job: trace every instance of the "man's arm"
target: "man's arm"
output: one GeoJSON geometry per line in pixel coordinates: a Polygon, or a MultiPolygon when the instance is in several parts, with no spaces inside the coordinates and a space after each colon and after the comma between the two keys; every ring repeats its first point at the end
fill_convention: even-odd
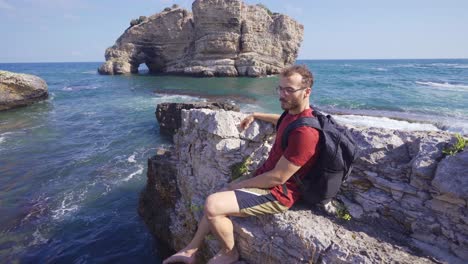
{"type": "Polygon", "coordinates": [[[236,189],[245,188],[263,188],[265,189],[274,187],[283,184],[302,167],[295,165],[287,160],[283,155],[276,165],[274,169],[252,178],[247,179],[242,181],[231,183],[228,188],[232,190],[236,189]]]}
{"type": "Polygon", "coordinates": [[[242,129],[246,129],[254,120],[255,119],[257,119],[272,123],[272,124],[276,125],[278,120],[280,117],[280,115],[276,114],[260,113],[254,112],[245,118],[241,121],[240,126],[242,129]]]}

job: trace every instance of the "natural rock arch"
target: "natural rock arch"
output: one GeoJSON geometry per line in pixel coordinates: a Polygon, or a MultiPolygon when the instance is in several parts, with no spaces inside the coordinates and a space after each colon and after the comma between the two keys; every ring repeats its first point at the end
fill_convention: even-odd
{"type": "Polygon", "coordinates": [[[241,0],[197,0],[192,4],[193,14],[188,11],[177,6],[167,8],[162,12],[149,17],[142,17],[131,21],[131,25],[119,38],[114,45],[106,50],[105,54],[106,62],[97,70],[102,74],[115,74],[138,73],[138,66],[143,63],[147,65],[150,73],[163,73],[182,74],[202,76],[259,76],[278,73],[280,69],[294,63],[303,37],[303,26],[287,16],[276,13],[269,13],[264,7],[244,4],[241,0]]]}

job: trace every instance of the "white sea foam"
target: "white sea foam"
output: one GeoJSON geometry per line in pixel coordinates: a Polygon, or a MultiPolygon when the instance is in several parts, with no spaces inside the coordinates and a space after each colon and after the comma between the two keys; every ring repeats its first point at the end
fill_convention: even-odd
{"type": "Polygon", "coordinates": [[[43,236],[39,230],[40,229],[36,229],[34,233],[33,234],[33,241],[29,243],[29,246],[31,246],[43,244],[48,242],[48,239],[47,239],[43,236]]]}
{"type": "Polygon", "coordinates": [[[378,128],[393,129],[408,131],[439,131],[439,128],[432,124],[420,123],[412,123],[407,121],[401,120],[397,120],[385,117],[379,117],[356,115],[335,115],[334,117],[338,122],[355,126],[376,127],[378,128]]]}
{"type": "Polygon", "coordinates": [[[18,132],[7,132],[0,134],[0,144],[4,142],[6,142],[6,139],[9,137],[7,136],[13,134],[18,133],[20,132],[18,132]]]}
{"type": "Polygon", "coordinates": [[[71,91],[88,90],[93,90],[99,88],[99,86],[97,85],[73,85],[71,86],[64,86],[66,87],[62,88],[62,91],[71,91]]]}
{"type": "Polygon", "coordinates": [[[173,102],[179,101],[196,100],[200,100],[200,97],[196,96],[180,95],[174,94],[156,93],[156,95],[159,102],[159,100],[166,101],[175,101],[173,102]]]}
{"type": "Polygon", "coordinates": [[[410,63],[406,64],[398,64],[391,67],[400,68],[413,68],[424,69],[429,67],[426,65],[410,63]]]}
{"type": "Polygon", "coordinates": [[[468,68],[468,65],[466,64],[449,63],[433,63],[429,65],[433,66],[442,67],[455,68],[459,68],[461,69],[468,68]]]}
{"type": "Polygon", "coordinates": [[[66,193],[63,198],[58,208],[54,210],[51,210],[53,219],[58,220],[62,219],[66,216],[78,210],[79,208],[79,203],[84,200],[85,197],[87,192],[87,187],[86,189],[80,192],[79,193],[77,198],[74,191],[73,191],[66,193]]]}
{"type": "Polygon", "coordinates": [[[389,71],[385,68],[380,67],[376,68],[375,69],[375,70],[380,71],[389,71]]]}
{"type": "Polygon", "coordinates": [[[90,74],[97,75],[98,74],[96,70],[91,70],[93,71],[87,71],[81,72],[84,74],[90,74]]]}
{"type": "Polygon", "coordinates": [[[449,90],[456,91],[468,91],[468,85],[460,84],[453,84],[446,82],[427,82],[417,81],[414,83],[421,85],[439,89],[449,90]]]}
{"type": "Polygon", "coordinates": [[[144,169],[143,165],[139,165],[138,168],[138,170],[132,173],[127,177],[122,180],[122,181],[126,181],[124,182],[131,180],[133,177],[142,173],[144,169]]]}
{"type": "Polygon", "coordinates": [[[136,163],[135,156],[135,154],[131,155],[130,157],[128,157],[127,161],[131,163],[136,163]]]}

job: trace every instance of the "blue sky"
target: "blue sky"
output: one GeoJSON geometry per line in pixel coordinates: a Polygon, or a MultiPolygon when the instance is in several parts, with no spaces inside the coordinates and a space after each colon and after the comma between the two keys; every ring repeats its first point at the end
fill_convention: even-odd
{"type": "MultiPolygon", "coordinates": [[[[287,14],[305,26],[305,34],[298,59],[386,59],[409,58],[468,58],[468,0],[394,0],[390,1],[378,0],[291,0],[287,1],[273,0],[254,1],[248,0],[248,4],[264,3],[271,11],[287,14]]],[[[112,45],[128,26],[131,19],[144,15],[148,16],[161,11],[166,7],[175,3],[190,10],[192,1],[149,0],[0,0],[0,62],[53,62],[76,61],[104,61],[104,50],[112,45]]]]}

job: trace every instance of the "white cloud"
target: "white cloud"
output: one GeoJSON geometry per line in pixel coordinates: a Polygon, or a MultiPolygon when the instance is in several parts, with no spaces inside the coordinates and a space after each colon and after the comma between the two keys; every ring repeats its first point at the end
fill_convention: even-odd
{"type": "Polygon", "coordinates": [[[15,8],[5,0],[0,0],[0,10],[11,10],[15,8]]]}

